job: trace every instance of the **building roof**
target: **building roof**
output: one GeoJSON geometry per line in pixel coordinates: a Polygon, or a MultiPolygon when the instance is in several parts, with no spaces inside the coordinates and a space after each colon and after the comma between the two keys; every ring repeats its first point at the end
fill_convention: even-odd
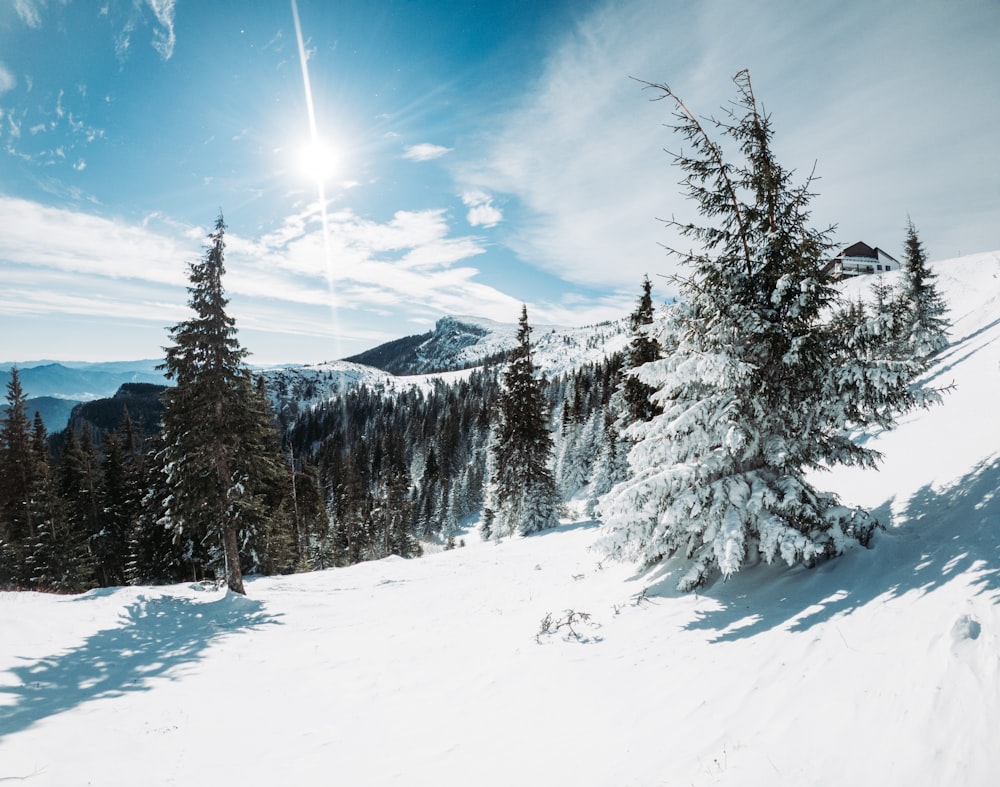
{"type": "Polygon", "coordinates": [[[873,248],[862,242],[857,242],[843,250],[837,257],[860,257],[874,259],[878,259],[878,250],[873,248]]]}

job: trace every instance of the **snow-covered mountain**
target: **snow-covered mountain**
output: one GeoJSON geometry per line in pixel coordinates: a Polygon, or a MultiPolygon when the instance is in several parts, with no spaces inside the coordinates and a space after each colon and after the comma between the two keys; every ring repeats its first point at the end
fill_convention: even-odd
{"type": "MultiPolygon", "coordinates": [[[[513,323],[502,323],[471,316],[445,316],[437,322],[433,331],[419,336],[407,337],[382,345],[347,360],[377,367],[397,375],[413,377],[421,374],[459,370],[502,361],[505,355],[516,345],[517,325],[513,323]]],[[[532,326],[532,339],[535,363],[546,374],[557,374],[603,358],[609,353],[621,349],[627,342],[627,319],[576,328],[556,326],[532,326]]]]}
{"type": "MultiPolygon", "coordinates": [[[[426,385],[434,379],[454,379],[486,364],[502,362],[508,352],[516,346],[517,325],[466,316],[440,318],[432,332],[416,337],[407,337],[384,344],[346,360],[306,366],[285,366],[259,370],[274,409],[286,418],[341,394],[353,386],[361,385],[388,392],[414,386],[426,385]]],[[[553,376],[599,362],[609,355],[624,349],[629,339],[627,317],[615,321],[574,328],[540,326],[532,330],[533,360],[543,374],[553,376]]]]}

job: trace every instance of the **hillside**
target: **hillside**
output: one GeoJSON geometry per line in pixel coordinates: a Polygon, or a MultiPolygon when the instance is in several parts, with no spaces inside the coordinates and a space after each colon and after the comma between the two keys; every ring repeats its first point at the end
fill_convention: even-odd
{"type": "MultiPolygon", "coordinates": [[[[79,403],[75,400],[52,396],[42,396],[27,399],[25,403],[28,416],[33,419],[35,413],[39,414],[48,432],[52,433],[64,429],[73,410],[79,403]]],[[[9,405],[5,401],[0,403],[0,419],[4,418],[9,405]]]]}
{"type": "MultiPolygon", "coordinates": [[[[398,376],[410,376],[466,369],[492,363],[502,363],[506,355],[516,344],[517,325],[466,316],[446,316],[437,322],[432,332],[398,339],[344,360],[375,367],[398,376]]],[[[567,352],[579,364],[597,360],[607,352],[621,348],[627,338],[627,321],[621,319],[597,325],[574,328],[547,326],[532,326],[532,336],[537,364],[547,374],[565,372],[567,352]]]]}
{"type": "Polygon", "coordinates": [[[992,786],[1000,765],[994,727],[1000,712],[1000,423],[993,413],[1000,370],[1000,256],[999,252],[939,262],[932,266],[953,313],[952,343],[927,375],[934,385],[951,386],[941,406],[907,415],[896,431],[859,436],[885,454],[879,472],[836,469],[816,479],[848,502],[872,506],[886,524],[869,549],[856,548],[811,570],[759,565],[695,594],[679,595],[671,562],[648,571],[605,561],[590,549],[600,525],[572,516],[558,531],[482,544],[471,521],[465,547],[408,561],[396,558],[308,574],[251,580],[246,599],[201,584],[110,589],[66,597],[0,592],[0,778],[35,784],[161,785],[201,783],[399,785],[552,785],[642,787],[651,785],[992,786]]]}

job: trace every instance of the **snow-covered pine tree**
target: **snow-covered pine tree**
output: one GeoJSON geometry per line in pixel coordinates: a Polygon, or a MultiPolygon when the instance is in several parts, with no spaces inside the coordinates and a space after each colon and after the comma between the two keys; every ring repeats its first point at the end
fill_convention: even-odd
{"type": "Polygon", "coordinates": [[[919,360],[928,360],[948,345],[947,333],[950,323],[947,317],[948,308],[936,287],[936,275],[928,267],[926,255],[913,222],[908,217],[903,258],[903,281],[900,295],[904,317],[901,336],[907,350],[919,360]]]}
{"type": "Polygon", "coordinates": [[[615,487],[599,504],[605,527],[601,545],[610,556],[649,563],[675,555],[688,560],[678,587],[691,590],[706,582],[716,568],[727,578],[759,554],[767,562],[807,563],[840,552],[851,536],[867,537],[874,524],[867,513],[843,508],[834,496],[817,491],[805,478],[808,469],[836,464],[875,465],[878,453],[850,441],[846,430],[873,424],[891,428],[895,415],[917,403],[919,395],[909,387],[918,365],[891,360],[859,359],[828,318],[839,294],[821,271],[829,251],[828,233],[809,227],[809,181],[797,187],[772,155],[770,119],[757,105],[746,70],[733,77],[739,97],[723,120],[712,121],[718,130],[737,144],[744,162],[731,165],[697,116],[665,85],[647,85],[675,103],[675,129],[691,148],[673,158],[686,174],[683,183],[710,225],[674,224],[701,247],[700,253],[679,254],[693,270],[680,284],[684,300],[675,317],[684,328],[667,357],[639,368],[638,379],[659,389],[653,398],[663,413],[629,428],[631,478],[615,487]]]}
{"type": "Polygon", "coordinates": [[[568,424],[564,422],[555,444],[554,476],[561,500],[568,500],[589,481],[593,459],[593,445],[587,445],[589,436],[584,429],[586,425],[573,422],[568,424]]]}
{"type": "Polygon", "coordinates": [[[248,352],[239,345],[234,320],[225,312],[228,302],[223,289],[225,223],[220,213],[203,259],[189,265],[189,303],[196,316],[171,328],[172,346],[166,348],[165,375],[177,384],[164,392],[163,437],[163,462],[170,491],[163,520],[170,528],[197,541],[206,539],[224,554],[223,569],[229,589],[244,594],[240,545],[254,540],[265,529],[270,512],[264,500],[283,474],[283,463],[266,401],[254,385],[245,360],[248,352]]]}
{"type": "Polygon", "coordinates": [[[204,570],[203,549],[200,542],[195,542],[185,534],[177,534],[162,525],[162,518],[171,494],[166,470],[163,464],[162,436],[158,434],[150,438],[148,448],[137,457],[137,473],[136,486],[131,493],[136,509],[136,518],[129,538],[127,576],[129,584],[168,584],[185,578],[195,581],[203,578],[198,572],[204,570]]]}
{"type": "Polygon", "coordinates": [[[659,341],[650,329],[654,320],[651,283],[647,275],[643,281],[642,292],[636,307],[629,318],[632,337],[625,354],[624,375],[621,385],[620,392],[624,422],[629,423],[637,421],[648,421],[661,412],[660,407],[650,399],[657,389],[641,381],[632,371],[645,364],[661,358],[659,341]]]}
{"type": "Polygon", "coordinates": [[[541,379],[535,376],[531,353],[530,336],[526,307],[522,307],[517,338],[518,344],[511,353],[503,378],[503,386],[498,402],[497,419],[492,446],[493,476],[491,486],[493,519],[491,529],[494,539],[518,532],[525,535],[558,525],[558,494],[550,467],[553,449],[545,397],[541,379]]]}
{"type": "Polygon", "coordinates": [[[600,499],[605,495],[617,484],[628,478],[628,465],[626,444],[622,440],[611,408],[605,408],[594,413],[601,418],[601,433],[596,442],[596,454],[590,482],[590,494],[587,504],[587,513],[592,516],[596,513],[600,499]]]}

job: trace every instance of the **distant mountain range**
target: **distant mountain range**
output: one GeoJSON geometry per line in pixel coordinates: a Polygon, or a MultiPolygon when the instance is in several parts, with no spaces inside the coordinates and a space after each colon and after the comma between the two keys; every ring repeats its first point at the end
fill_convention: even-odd
{"type": "Polygon", "coordinates": [[[134,361],[92,363],[44,361],[20,363],[0,363],[0,383],[5,391],[11,376],[10,368],[17,366],[22,388],[29,398],[48,396],[79,401],[86,401],[113,396],[123,383],[142,383],[165,384],[166,380],[162,372],[155,367],[163,361],[156,360],[134,361]]]}
{"type": "Polygon", "coordinates": [[[0,391],[4,397],[0,404],[0,412],[7,410],[5,395],[13,366],[18,368],[21,386],[26,395],[29,418],[38,412],[50,434],[65,428],[74,407],[80,403],[113,397],[123,385],[128,383],[167,384],[163,373],[155,368],[163,361],[150,359],[133,361],[88,363],[84,362],[60,362],[47,360],[15,363],[9,362],[0,363],[0,391]]]}
{"type": "MultiPolygon", "coordinates": [[[[516,344],[517,326],[468,316],[448,316],[439,320],[432,331],[394,340],[341,361],[305,366],[276,366],[255,371],[264,378],[274,409],[286,418],[294,418],[296,413],[360,384],[387,391],[427,383],[429,378],[459,374],[469,369],[502,362],[516,344]]],[[[38,410],[50,434],[64,430],[76,404],[114,398],[125,384],[167,385],[167,380],[157,367],[163,361],[149,360],[95,363],[44,361],[0,364],[0,384],[5,392],[12,366],[18,366],[22,388],[27,393],[29,418],[38,410]]],[[[629,339],[626,319],[577,328],[533,326],[532,341],[535,365],[546,375],[556,375],[595,362],[624,347],[629,339]]]]}

